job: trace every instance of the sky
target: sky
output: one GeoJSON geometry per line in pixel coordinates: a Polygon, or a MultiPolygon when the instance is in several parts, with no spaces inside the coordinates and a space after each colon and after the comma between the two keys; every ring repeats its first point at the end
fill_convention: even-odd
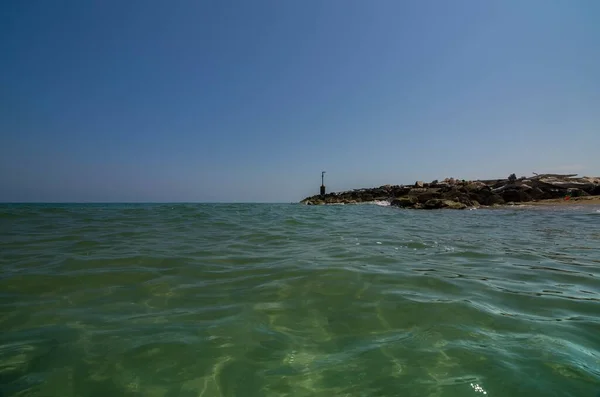
{"type": "Polygon", "coordinates": [[[492,178],[553,172],[600,176],[600,2],[593,0],[453,0],[189,1],[126,0],[87,1],[7,0],[0,3],[0,202],[295,202],[318,192],[323,169],[328,192],[453,177],[461,179],[492,178]]]}

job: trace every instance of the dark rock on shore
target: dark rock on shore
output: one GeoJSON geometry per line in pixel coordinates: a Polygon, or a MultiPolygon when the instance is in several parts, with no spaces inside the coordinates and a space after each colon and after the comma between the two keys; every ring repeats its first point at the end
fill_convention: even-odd
{"type": "Polygon", "coordinates": [[[393,206],[396,206],[405,208],[407,207],[411,207],[418,203],[418,199],[416,197],[412,196],[413,197],[402,197],[395,199],[394,199],[389,203],[393,206]]]}
{"type": "Polygon", "coordinates": [[[502,192],[502,199],[506,202],[523,202],[532,201],[531,195],[530,197],[525,190],[515,189],[507,189],[502,192]]]}
{"type": "Polygon", "coordinates": [[[424,203],[424,209],[439,209],[443,208],[458,209],[463,209],[467,208],[467,205],[463,203],[451,200],[435,199],[431,199],[424,203]]]}
{"type": "Polygon", "coordinates": [[[440,182],[436,180],[430,183],[426,183],[419,181],[410,186],[396,185],[386,185],[376,188],[355,190],[308,197],[300,202],[309,205],[336,204],[352,204],[364,202],[381,201],[387,201],[393,206],[416,209],[437,209],[441,208],[456,209],[464,209],[470,207],[502,205],[508,203],[520,203],[540,200],[561,198],[569,196],[574,197],[579,197],[591,195],[600,195],[600,177],[588,177],[576,178],[576,175],[568,175],[546,174],[517,178],[515,174],[511,174],[508,179],[467,181],[448,178],[440,182]]]}

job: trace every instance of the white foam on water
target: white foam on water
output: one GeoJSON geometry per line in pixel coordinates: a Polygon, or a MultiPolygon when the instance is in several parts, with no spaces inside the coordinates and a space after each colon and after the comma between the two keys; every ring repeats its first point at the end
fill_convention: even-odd
{"type": "Polygon", "coordinates": [[[470,386],[477,392],[484,394],[484,395],[487,394],[487,390],[486,392],[479,384],[475,384],[471,383],[470,386]]]}
{"type": "Polygon", "coordinates": [[[390,206],[390,202],[386,200],[376,200],[371,203],[379,206],[383,206],[385,207],[390,206]]]}

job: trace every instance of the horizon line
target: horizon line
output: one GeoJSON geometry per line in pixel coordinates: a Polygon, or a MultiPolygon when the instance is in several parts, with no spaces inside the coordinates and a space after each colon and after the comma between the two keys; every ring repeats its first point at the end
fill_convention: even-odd
{"type": "Polygon", "coordinates": [[[296,202],[289,202],[283,201],[279,202],[255,201],[0,201],[0,205],[11,204],[291,204],[298,203],[296,202]]]}

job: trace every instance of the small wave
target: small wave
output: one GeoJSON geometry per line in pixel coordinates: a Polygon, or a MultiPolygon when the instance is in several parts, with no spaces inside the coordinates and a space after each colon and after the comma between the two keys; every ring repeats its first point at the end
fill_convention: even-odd
{"type": "Polygon", "coordinates": [[[376,200],[371,203],[378,206],[390,206],[390,202],[386,200],[376,200]]]}
{"type": "Polygon", "coordinates": [[[386,200],[374,200],[372,201],[368,201],[353,203],[353,205],[369,205],[386,206],[390,206],[390,202],[386,200]]]}

